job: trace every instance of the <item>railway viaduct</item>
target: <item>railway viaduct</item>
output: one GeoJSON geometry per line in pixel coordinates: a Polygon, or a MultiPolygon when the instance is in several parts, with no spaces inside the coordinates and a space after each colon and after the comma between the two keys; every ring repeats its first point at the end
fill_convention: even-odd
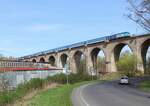
{"type": "Polygon", "coordinates": [[[120,54],[121,51],[124,46],[128,45],[132,52],[137,58],[138,62],[137,63],[137,68],[144,73],[146,62],[146,55],[148,48],[150,45],[150,34],[142,34],[144,35],[139,35],[122,38],[115,39],[113,40],[109,40],[101,42],[93,42],[92,44],[88,44],[80,45],[75,47],[62,49],[62,50],[55,51],[55,50],[46,51],[35,54],[22,57],[20,59],[24,61],[41,62],[48,62],[53,66],[61,67],[61,68],[65,67],[65,64],[68,64],[69,69],[73,72],[76,73],[78,69],[80,59],[81,59],[83,55],[85,57],[86,65],[86,69],[89,74],[96,73],[95,69],[96,59],[97,56],[100,50],[102,50],[105,56],[106,71],[109,72],[117,72],[116,63],[118,61],[120,54]]]}

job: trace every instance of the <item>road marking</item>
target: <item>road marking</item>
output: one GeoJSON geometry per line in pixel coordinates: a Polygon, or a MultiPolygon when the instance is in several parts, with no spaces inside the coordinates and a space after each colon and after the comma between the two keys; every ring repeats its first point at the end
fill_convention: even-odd
{"type": "Polygon", "coordinates": [[[79,93],[80,97],[82,101],[86,106],[90,106],[83,97],[82,94],[83,89],[89,85],[86,85],[80,88],[81,89],[79,93]]]}

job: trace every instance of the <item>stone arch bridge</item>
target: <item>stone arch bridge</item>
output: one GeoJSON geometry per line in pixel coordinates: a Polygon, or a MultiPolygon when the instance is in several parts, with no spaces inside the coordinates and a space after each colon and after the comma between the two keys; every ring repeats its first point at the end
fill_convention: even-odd
{"type": "Polygon", "coordinates": [[[98,39],[89,40],[93,43],[89,44],[85,43],[87,42],[82,42],[67,46],[42,52],[31,55],[25,56],[18,59],[25,61],[40,62],[49,62],[52,66],[56,66],[61,68],[65,67],[65,64],[68,64],[69,69],[73,72],[76,73],[77,71],[79,61],[82,55],[86,56],[85,57],[86,65],[86,69],[89,74],[91,74],[94,70],[94,66],[95,62],[94,57],[96,57],[99,51],[102,50],[104,53],[105,57],[106,71],[109,72],[117,72],[116,63],[117,62],[122,48],[127,45],[129,46],[133,53],[137,58],[138,62],[137,63],[137,68],[144,73],[146,62],[146,55],[148,48],[150,45],[150,34],[145,34],[141,35],[137,35],[126,37],[116,38],[116,39],[100,41],[99,37],[98,39]]]}

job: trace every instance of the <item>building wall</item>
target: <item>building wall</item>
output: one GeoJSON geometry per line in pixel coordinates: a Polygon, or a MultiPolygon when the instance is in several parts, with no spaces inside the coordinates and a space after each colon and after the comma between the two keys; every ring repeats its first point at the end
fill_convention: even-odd
{"type": "Polygon", "coordinates": [[[3,89],[7,90],[11,90],[15,89],[18,85],[29,81],[34,78],[39,78],[43,79],[49,76],[53,76],[54,75],[62,72],[64,70],[53,70],[47,71],[43,70],[43,71],[38,70],[36,71],[24,71],[8,72],[1,72],[0,75],[0,90],[5,90],[3,89]]]}

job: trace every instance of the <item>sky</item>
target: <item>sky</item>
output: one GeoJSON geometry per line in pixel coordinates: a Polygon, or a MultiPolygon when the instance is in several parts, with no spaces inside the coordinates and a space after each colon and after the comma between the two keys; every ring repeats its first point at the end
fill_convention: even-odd
{"type": "Polygon", "coordinates": [[[136,24],[127,18],[125,14],[128,14],[128,5],[125,0],[0,0],[0,54],[7,56],[13,56],[18,57],[46,50],[52,49],[57,47],[79,42],[113,34],[126,31],[130,32],[132,34],[143,33],[143,29],[142,29],[136,24]]]}

